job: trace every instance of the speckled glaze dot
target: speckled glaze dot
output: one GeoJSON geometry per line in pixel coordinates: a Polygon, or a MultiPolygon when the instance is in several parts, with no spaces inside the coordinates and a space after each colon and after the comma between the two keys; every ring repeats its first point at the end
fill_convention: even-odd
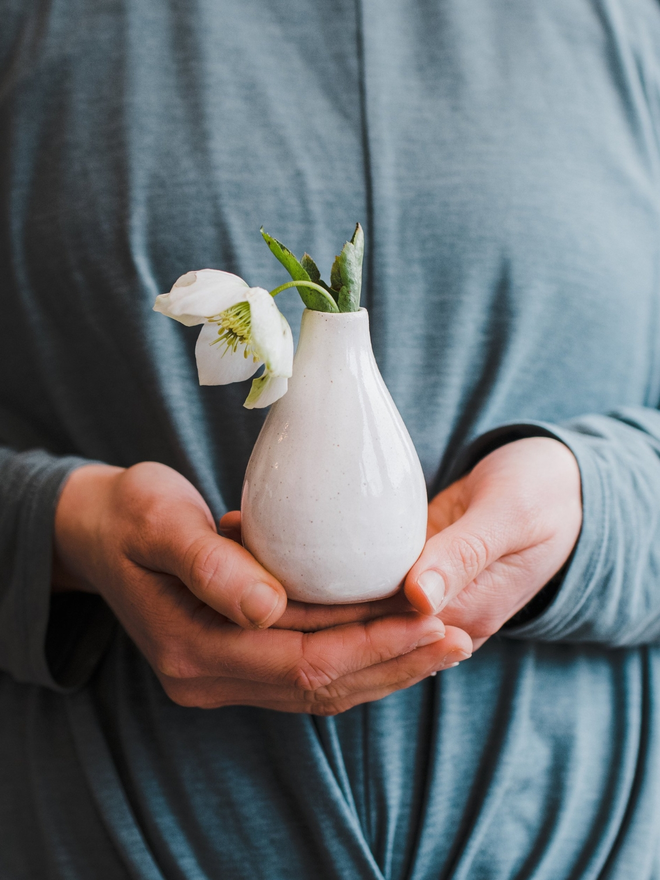
{"type": "Polygon", "coordinates": [[[420,463],[408,433],[378,370],[372,351],[367,311],[350,313],[328,313],[305,310],[289,391],[273,405],[256,443],[247,468],[242,497],[242,530],[245,547],[283,584],[292,599],[323,604],[354,603],[393,595],[424,546],[427,521],[427,494],[420,463]]]}

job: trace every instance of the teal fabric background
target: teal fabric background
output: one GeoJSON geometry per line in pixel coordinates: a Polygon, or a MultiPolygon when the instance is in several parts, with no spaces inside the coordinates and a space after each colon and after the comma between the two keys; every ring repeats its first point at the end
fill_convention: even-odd
{"type": "MultiPolygon", "coordinates": [[[[0,485],[0,877],[65,880],[291,878],[422,880],[657,880],[660,876],[660,413],[659,255],[660,251],[660,6],[653,0],[221,0],[4,0],[0,4],[0,261],[1,272],[0,485]],[[244,468],[265,414],[241,408],[246,387],[198,387],[193,355],[196,334],[150,311],[155,297],[189,268],[218,267],[270,288],[287,279],[257,234],[262,224],[298,254],[309,250],[325,270],[359,219],[368,243],[365,289],[378,363],[419,451],[431,495],[445,485],[483,433],[510,423],[550,432],[574,449],[582,474],[586,518],[575,556],[556,600],[537,618],[490,640],[470,661],[404,692],[326,720],[238,707],[201,712],[170,703],[147,665],[101,603],[76,597],[50,604],[51,523],[59,488],[70,469],[89,459],[125,466],[149,458],[177,468],[200,489],[216,516],[238,505],[244,468]]],[[[277,299],[295,329],[302,306],[294,290],[277,299]]]]}

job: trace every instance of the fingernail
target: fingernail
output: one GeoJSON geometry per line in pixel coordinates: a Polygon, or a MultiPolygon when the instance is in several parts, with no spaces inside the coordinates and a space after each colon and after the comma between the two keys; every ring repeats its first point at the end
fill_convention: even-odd
{"type": "Polygon", "coordinates": [[[441,631],[434,631],[429,633],[428,633],[419,640],[416,645],[417,648],[426,646],[434,643],[440,640],[445,638],[445,633],[441,631]]]}
{"type": "Polygon", "coordinates": [[[279,603],[280,599],[279,593],[266,583],[256,583],[246,590],[240,603],[241,610],[247,619],[257,626],[261,626],[265,624],[272,615],[279,603]]]}
{"type": "Polygon", "coordinates": [[[437,571],[429,569],[425,571],[417,577],[417,582],[431,605],[434,612],[438,611],[444,600],[445,596],[445,583],[443,578],[437,571]]]}

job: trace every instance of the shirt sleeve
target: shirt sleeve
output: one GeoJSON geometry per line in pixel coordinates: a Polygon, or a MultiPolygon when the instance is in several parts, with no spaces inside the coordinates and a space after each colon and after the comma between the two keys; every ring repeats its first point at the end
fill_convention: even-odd
{"type": "Polygon", "coordinates": [[[508,637],[544,641],[597,643],[617,647],[636,646],[660,641],[660,412],[638,407],[617,410],[607,415],[584,415],[560,425],[538,422],[529,422],[506,425],[479,437],[469,446],[453,470],[454,475],[465,473],[487,454],[505,443],[531,436],[548,436],[563,442],[575,455],[580,469],[583,506],[583,523],[579,538],[560,585],[552,591],[546,606],[523,622],[511,621],[504,631],[508,637]]]}
{"type": "Polygon", "coordinates": [[[41,450],[21,452],[0,448],[0,668],[22,682],[42,685],[61,692],[69,691],[83,684],[92,673],[114,632],[115,619],[101,597],[80,593],[51,594],[51,581],[54,513],[62,486],[72,470],[90,462],[76,457],[58,457],[41,450]]]}

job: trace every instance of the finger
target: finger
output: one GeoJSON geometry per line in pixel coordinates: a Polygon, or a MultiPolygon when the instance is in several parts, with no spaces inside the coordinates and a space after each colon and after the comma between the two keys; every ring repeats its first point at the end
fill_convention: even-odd
{"type": "MultiPolygon", "coordinates": [[[[352,672],[384,662],[422,646],[444,638],[444,625],[440,620],[415,613],[376,619],[363,624],[351,624],[311,633],[271,629],[261,632],[243,630],[218,619],[209,626],[207,631],[195,639],[193,658],[182,664],[180,655],[174,658],[179,670],[179,677],[200,677],[224,675],[273,684],[292,686],[300,691],[314,690],[352,672]]],[[[160,670],[167,674],[167,669],[161,665],[160,670]]]]}
{"type": "Polygon", "coordinates": [[[273,626],[279,628],[310,632],[350,623],[361,622],[394,614],[410,613],[414,610],[402,590],[393,596],[383,600],[343,605],[321,605],[305,603],[290,600],[284,613],[273,626]]]}
{"type": "Polygon", "coordinates": [[[440,531],[446,528],[465,514],[467,506],[467,498],[465,488],[467,477],[463,477],[449,486],[433,498],[429,505],[427,532],[427,540],[440,531]]]}
{"type": "Polygon", "coordinates": [[[281,686],[230,678],[208,678],[185,682],[166,679],[163,683],[170,696],[181,704],[206,708],[233,705],[254,705],[289,712],[305,712],[322,715],[333,715],[365,702],[381,699],[397,690],[409,687],[438,671],[452,667],[469,656],[470,640],[463,631],[448,632],[449,652],[442,641],[412,651],[404,656],[341,678],[332,684],[314,691],[300,691],[290,686],[281,686]]]}
{"type": "Polygon", "coordinates": [[[161,511],[147,539],[143,538],[138,550],[131,558],[152,570],[173,575],[181,580],[195,596],[213,609],[240,626],[264,628],[271,625],[285,610],[287,598],[283,587],[247,550],[235,542],[218,535],[211,527],[202,509],[185,501],[178,504],[174,512],[168,507],[161,511]]]}
{"type": "Polygon", "coordinates": [[[241,512],[238,510],[234,510],[228,512],[222,516],[219,522],[221,527],[226,530],[240,530],[241,526],[241,512]]]}
{"type": "Polygon", "coordinates": [[[241,523],[241,516],[240,511],[230,511],[223,516],[219,522],[219,531],[223,536],[240,544],[242,542],[241,523]]]}
{"type": "Polygon", "coordinates": [[[354,673],[350,673],[316,690],[313,697],[317,701],[323,701],[350,698],[351,694],[377,690],[389,692],[406,687],[433,673],[470,657],[473,649],[472,641],[466,632],[456,627],[445,627],[445,638],[426,646],[421,646],[411,652],[354,673]]]}
{"type": "Polygon", "coordinates": [[[419,558],[408,574],[405,583],[405,593],[411,604],[422,613],[436,614],[489,566],[502,556],[520,548],[511,544],[511,539],[506,525],[489,504],[474,502],[461,518],[428,540],[419,558]]]}

